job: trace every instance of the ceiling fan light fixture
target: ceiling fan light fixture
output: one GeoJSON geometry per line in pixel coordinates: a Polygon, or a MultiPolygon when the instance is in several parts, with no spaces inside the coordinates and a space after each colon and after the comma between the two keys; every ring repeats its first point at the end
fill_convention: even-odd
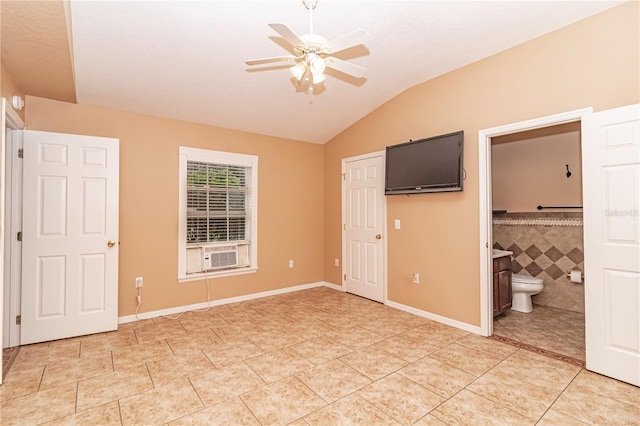
{"type": "Polygon", "coordinates": [[[324,73],[325,69],[326,69],[326,65],[325,61],[321,58],[314,52],[310,52],[307,56],[307,61],[309,64],[309,68],[311,72],[315,75],[324,73]]]}
{"type": "Polygon", "coordinates": [[[312,84],[319,84],[325,81],[326,79],[326,75],[322,73],[312,73],[312,84]]]}
{"type": "Polygon", "coordinates": [[[307,71],[307,67],[306,62],[302,61],[291,67],[290,70],[295,79],[299,82],[302,81],[303,78],[307,71]]]}

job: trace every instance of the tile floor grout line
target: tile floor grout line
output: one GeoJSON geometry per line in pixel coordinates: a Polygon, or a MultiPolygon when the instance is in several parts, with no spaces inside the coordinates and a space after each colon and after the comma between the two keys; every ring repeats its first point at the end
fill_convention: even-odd
{"type": "MultiPolygon", "coordinates": [[[[555,404],[569,387],[576,379],[580,373],[585,369],[581,368],[580,369],[569,382],[556,397],[553,401],[547,408],[543,414],[536,422],[537,423],[546,415],[548,411],[552,409],[554,404],[555,404]]],[[[567,414],[560,411],[558,411],[565,415],[569,417],[578,421],[581,421],[578,419],[576,419],[572,416],[567,414]]]]}

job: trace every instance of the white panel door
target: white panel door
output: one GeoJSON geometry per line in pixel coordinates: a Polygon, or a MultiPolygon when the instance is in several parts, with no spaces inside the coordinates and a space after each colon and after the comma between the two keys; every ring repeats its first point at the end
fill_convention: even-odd
{"type": "Polygon", "coordinates": [[[22,286],[21,309],[21,345],[112,330],[117,329],[118,270],[119,141],[115,139],[31,131],[24,131],[22,286]]]}
{"type": "Polygon", "coordinates": [[[640,104],[587,115],[582,121],[584,229],[585,247],[585,291],[586,363],[587,369],[636,385],[640,385],[640,104]]]}
{"type": "Polygon", "coordinates": [[[373,157],[344,162],[344,168],[343,211],[345,223],[344,228],[345,250],[343,262],[346,291],[379,302],[383,302],[384,296],[384,246],[383,238],[385,226],[384,221],[384,158],[382,154],[373,157]]]}

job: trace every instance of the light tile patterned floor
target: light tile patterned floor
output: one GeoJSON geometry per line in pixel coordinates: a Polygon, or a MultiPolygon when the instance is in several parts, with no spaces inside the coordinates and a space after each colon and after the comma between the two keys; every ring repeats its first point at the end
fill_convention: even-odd
{"type": "Polygon", "coordinates": [[[213,308],[207,312],[186,314],[178,320],[160,318],[122,325],[119,331],[22,347],[1,389],[0,423],[4,425],[69,424],[127,425],[131,424],[310,425],[376,425],[575,424],[640,424],[640,388],[594,374],[568,363],[446,326],[371,301],[324,287],[213,308]]]}
{"type": "Polygon", "coordinates": [[[585,361],[585,319],[583,313],[576,312],[535,304],[532,313],[523,313],[511,310],[507,310],[504,315],[497,317],[494,321],[494,334],[524,343],[545,350],[570,357],[583,362],[585,361]]]}

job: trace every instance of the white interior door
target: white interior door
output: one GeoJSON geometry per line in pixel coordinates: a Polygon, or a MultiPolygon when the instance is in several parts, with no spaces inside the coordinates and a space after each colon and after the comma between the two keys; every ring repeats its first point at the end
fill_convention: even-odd
{"type": "Polygon", "coordinates": [[[344,179],[343,194],[344,236],[343,252],[344,284],[346,291],[379,302],[384,302],[384,252],[385,248],[384,237],[385,224],[384,219],[384,208],[385,204],[384,193],[384,153],[377,153],[372,156],[343,160],[343,175],[344,179]]]}
{"type": "Polygon", "coordinates": [[[585,287],[586,365],[588,369],[635,385],[640,385],[640,104],[591,114],[585,116],[582,122],[583,156],[583,188],[585,243],[585,287]]]}
{"type": "Polygon", "coordinates": [[[31,131],[24,131],[22,292],[21,303],[21,344],[27,344],[117,329],[118,257],[118,233],[119,141],[114,139],[31,131]]]}

